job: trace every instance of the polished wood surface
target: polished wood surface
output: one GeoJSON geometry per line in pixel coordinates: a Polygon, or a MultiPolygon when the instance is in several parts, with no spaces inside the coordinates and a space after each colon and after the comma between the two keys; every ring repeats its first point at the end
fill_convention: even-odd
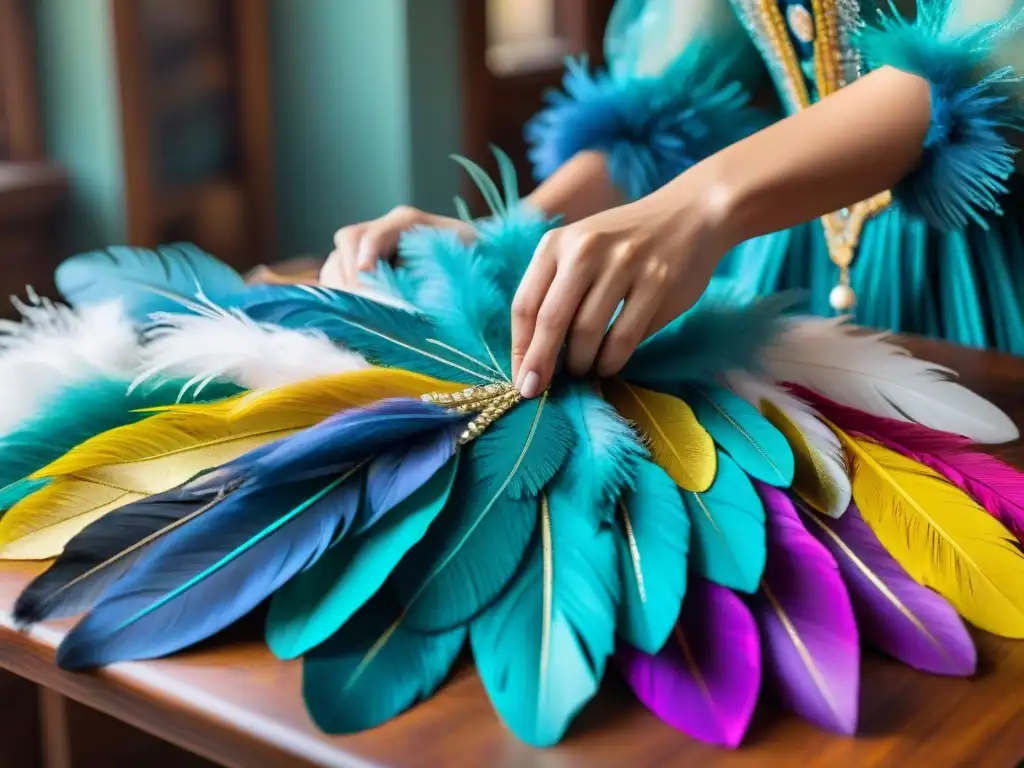
{"type": "MultiPolygon", "coordinates": [[[[66,674],[53,667],[53,648],[67,625],[39,627],[24,635],[11,628],[7,611],[19,590],[42,566],[23,564],[0,565],[0,666],[51,689],[225,765],[241,768],[324,766],[503,767],[573,768],[591,766],[738,768],[799,765],[803,768],[865,768],[877,766],[969,766],[973,768],[1015,768],[1024,756],[1024,642],[1014,643],[977,632],[980,668],[973,680],[952,680],[920,674],[878,655],[866,654],[863,667],[860,736],[852,739],[827,734],[768,704],[762,705],[745,745],[735,753],[703,746],[663,725],[634,701],[612,673],[597,701],[581,717],[561,746],[541,752],[521,744],[497,721],[476,675],[466,666],[430,701],[377,730],[346,737],[328,737],[318,732],[302,709],[299,664],[275,661],[259,641],[259,617],[220,641],[168,660],[115,666],[98,674],[66,674]]],[[[1024,424],[1024,360],[915,341],[910,344],[919,355],[959,369],[966,384],[989,396],[1024,424]]],[[[1008,460],[1024,468],[1024,448],[1017,444],[1001,451],[1008,460]]]]}

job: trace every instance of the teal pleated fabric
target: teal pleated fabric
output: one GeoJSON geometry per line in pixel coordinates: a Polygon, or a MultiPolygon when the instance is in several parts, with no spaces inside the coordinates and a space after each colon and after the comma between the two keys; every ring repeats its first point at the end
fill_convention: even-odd
{"type": "MultiPolygon", "coordinates": [[[[1024,354],[1024,183],[1014,178],[1011,191],[1003,200],[1005,215],[989,217],[984,226],[975,223],[947,233],[934,228],[896,204],[866,223],[850,275],[859,300],[854,314],[857,322],[868,326],[947,340],[965,346],[996,349],[1016,355],[1024,354]]],[[[829,258],[821,225],[817,220],[796,228],[757,239],[738,247],[723,264],[720,274],[734,278],[749,296],[787,289],[806,289],[809,311],[823,316],[834,314],[827,300],[838,273],[829,258]]]]}

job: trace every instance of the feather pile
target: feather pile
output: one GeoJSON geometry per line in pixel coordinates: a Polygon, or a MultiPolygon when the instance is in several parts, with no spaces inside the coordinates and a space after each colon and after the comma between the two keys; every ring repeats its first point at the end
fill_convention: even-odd
{"type": "MultiPolygon", "coordinates": [[[[719,289],[642,346],[620,377],[600,381],[559,375],[541,398],[522,402],[510,383],[508,301],[547,223],[519,215],[510,164],[500,155],[507,196],[471,166],[495,212],[473,246],[424,229],[402,243],[408,267],[381,267],[374,285],[395,297],[391,302],[304,285],[266,285],[236,294],[198,283],[191,298],[135,321],[131,359],[115,371],[123,404],[143,388],[203,395],[220,386],[236,387],[207,402],[132,404],[133,419],[96,424],[80,407],[76,419],[34,422],[36,445],[71,424],[76,441],[53,456],[37,449],[4,491],[17,499],[0,523],[0,558],[55,558],[18,599],[14,616],[23,624],[81,615],[59,648],[57,662],[70,671],[172,654],[215,634],[267,602],[266,643],[280,659],[302,659],[305,701],[316,724],[334,734],[378,726],[436,692],[467,645],[498,716],[520,738],[539,747],[557,743],[597,691],[610,664],[618,667],[641,701],[662,720],[695,738],[731,748],[740,744],[763,692],[822,729],[856,733],[861,645],[868,644],[918,670],[969,677],[978,662],[968,627],[1024,639],[1024,476],[973,447],[1017,439],[1017,428],[998,408],[957,383],[949,371],[916,359],[886,339],[838,322],[789,317],[787,296],[737,304],[719,289]]],[[[134,261],[125,279],[180,297],[180,276],[225,278],[224,269],[198,269],[195,250],[181,248],[134,261]]],[[[78,386],[101,387],[115,375],[100,367],[76,374],[78,386]]],[[[15,455],[19,431],[8,429],[4,458],[15,455]]],[[[66,312],[89,318],[88,302],[66,312]]],[[[88,269],[70,270],[89,286],[88,269]]]]}

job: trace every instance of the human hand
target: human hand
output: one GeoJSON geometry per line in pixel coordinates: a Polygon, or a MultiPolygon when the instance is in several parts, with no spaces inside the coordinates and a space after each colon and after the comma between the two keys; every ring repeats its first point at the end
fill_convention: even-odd
{"type": "Polygon", "coordinates": [[[401,234],[417,226],[421,226],[453,230],[466,242],[471,242],[475,237],[475,230],[473,226],[459,219],[430,214],[408,206],[400,206],[376,220],[343,227],[334,235],[335,248],[329,256],[320,273],[320,283],[325,287],[346,290],[355,289],[358,285],[359,273],[372,271],[380,259],[390,259],[396,254],[401,234]]]}
{"type": "Polygon", "coordinates": [[[721,257],[733,245],[725,233],[723,203],[716,194],[668,188],[628,205],[617,207],[548,233],[540,244],[515,296],[512,309],[513,379],[524,397],[535,397],[549,386],[562,345],[567,341],[566,366],[571,374],[583,376],[595,368],[599,376],[612,376],[622,368],[641,341],[694,305],[706,288],[721,257]]]}

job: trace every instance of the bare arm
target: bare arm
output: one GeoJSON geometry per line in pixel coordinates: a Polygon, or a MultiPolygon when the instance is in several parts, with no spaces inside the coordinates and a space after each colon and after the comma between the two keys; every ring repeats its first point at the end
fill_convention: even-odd
{"type": "Polygon", "coordinates": [[[609,173],[605,156],[597,151],[588,150],[576,154],[549,177],[526,199],[529,206],[549,216],[561,215],[567,225],[626,202],[625,195],[614,184],[609,173]]]}

